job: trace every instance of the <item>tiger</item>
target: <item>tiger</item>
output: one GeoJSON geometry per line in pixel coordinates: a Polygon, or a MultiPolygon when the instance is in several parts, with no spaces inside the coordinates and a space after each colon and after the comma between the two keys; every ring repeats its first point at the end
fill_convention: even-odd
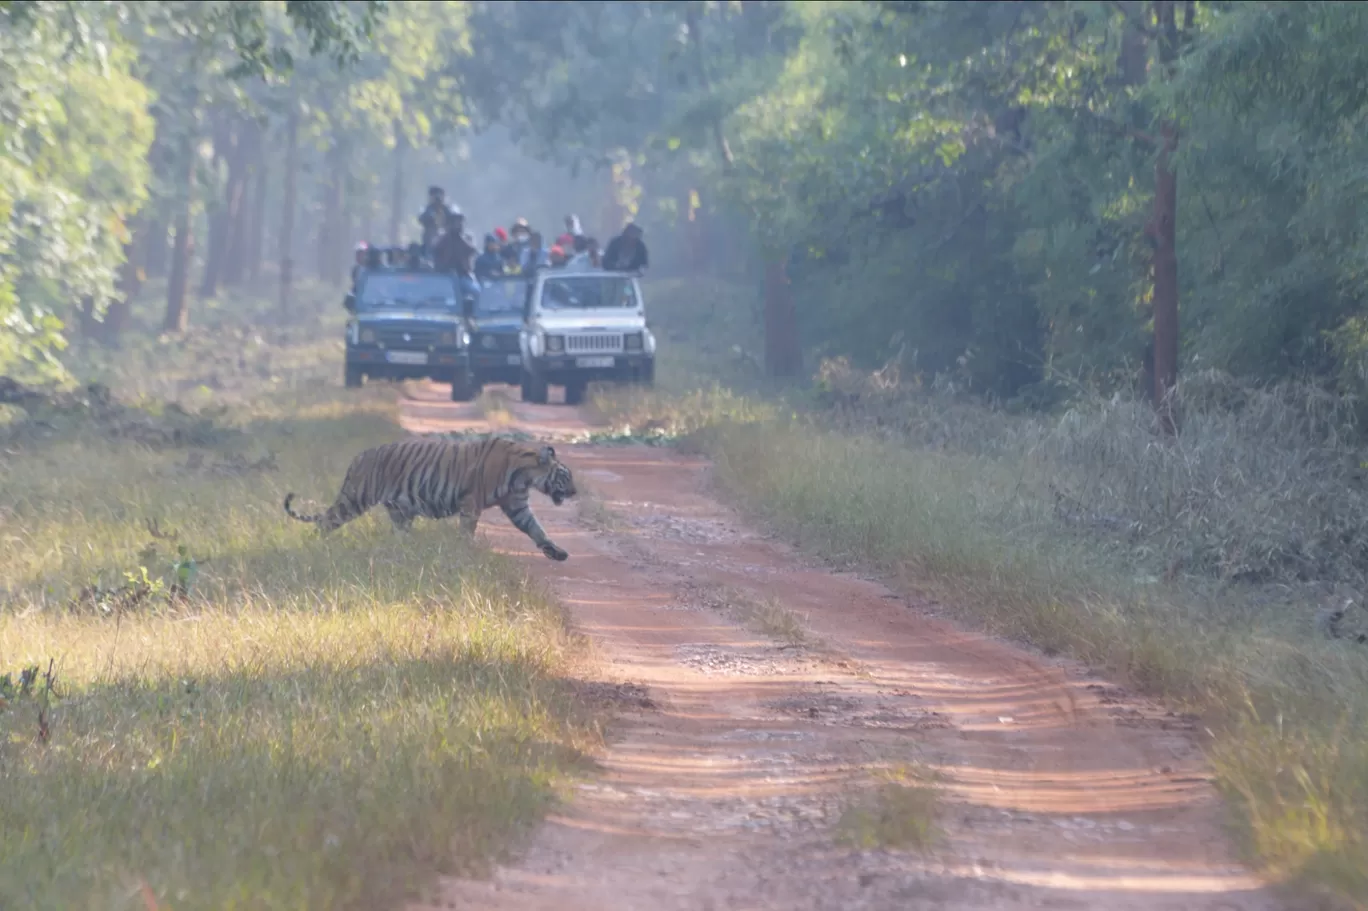
{"type": "Polygon", "coordinates": [[[396,531],[408,531],[416,517],[438,519],[459,515],[461,533],[473,537],[482,512],[497,504],[515,527],[524,533],[552,560],[563,561],[570,555],[550,540],[528,505],[528,491],[535,487],[558,505],[577,494],[572,471],[558,460],[553,446],[523,443],[498,436],[483,439],[460,441],[436,438],[410,438],[361,451],[350,463],[335,502],[323,513],[302,516],[290,507],[295,493],[286,494],[284,512],[295,520],[314,523],[324,535],[357,518],[379,503],[385,507],[396,531]]]}

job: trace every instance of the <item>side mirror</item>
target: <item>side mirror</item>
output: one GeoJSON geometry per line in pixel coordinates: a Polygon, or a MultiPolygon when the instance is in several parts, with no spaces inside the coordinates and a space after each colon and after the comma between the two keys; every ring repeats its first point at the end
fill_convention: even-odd
{"type": "Polygon", "coordinates": [[[348,293],[345,297],[343,303],[345,309],[350,313],[356,313],[356,299],[354,293],[348,293]]]}

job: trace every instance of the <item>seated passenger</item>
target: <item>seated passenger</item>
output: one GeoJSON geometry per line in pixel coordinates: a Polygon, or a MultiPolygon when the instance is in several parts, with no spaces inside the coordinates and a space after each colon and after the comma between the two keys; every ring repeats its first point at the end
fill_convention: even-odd
{"type": "Polygon", "coordinates": [[[574,252],[566,263],[565,268],[569,270],[586,270],[594,267],[589,250],[589,238],[583,235],[574,238],[572,243],[574,252]]]}
{"type": "Polygon", "coordinates": [[[369,249],[367,243],[363,241],[357,244],[354,253],[354,263],[351,269],[351,280],[352,290],[355,291],[360,272],[367,266],[369,249]]]}
{"type": "Polygon", "coordinates": [[[549,265],[553,268],[563,268],[567,261],[567,257],[563,248],[559,245],[553,245],[550,251],[549,258],[549,265]]]}
{"type": "Polygon", "coordinates": [[[540,232],[531,232],[528,244],[520,259],[521,269],[523,273],[529,274],[549,264],[551,260],[543,246],[543,239],[540,232]]]}
{"type": "Polygon", "coordinates": [[[496,236],[492,233],[486,235],[484,239],[484,251],[474,261],[474,273],[476,278],[482,281],[494,276],[502,275],[504,271],[504,261],[499,251],[499,246],[496,236]]]}

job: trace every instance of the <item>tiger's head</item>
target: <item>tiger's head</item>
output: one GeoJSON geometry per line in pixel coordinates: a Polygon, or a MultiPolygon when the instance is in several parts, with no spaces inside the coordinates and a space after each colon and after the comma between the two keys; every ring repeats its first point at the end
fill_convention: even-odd
{"type": "Polygon", "coordinates": [[[574,497],[577,493],[573,477],[570,469],[557,460],[554,448],[549,445],[543,445],[537,452],[538,471],[533,481],[533,486],[549,497],[555,505],[559,506],[567,499],[574,497]]]}

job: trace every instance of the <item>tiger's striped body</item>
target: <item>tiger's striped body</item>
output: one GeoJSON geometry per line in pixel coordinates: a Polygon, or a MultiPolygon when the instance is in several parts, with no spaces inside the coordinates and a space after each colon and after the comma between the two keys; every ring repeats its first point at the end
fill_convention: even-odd
{"type": "Polygon", "coordinates": [[[577,494],[571,471],[557,460],[550,445],[522,443],[492,436],[484,440],[458,441],[430,438],[415,438],[367,449],[353,458],[334,503],[324,513],[305,516],[292,511],[293,492],[285,496],[284,509],[291,518],[316,524],[324,535],[360,516],[377,504],[385,506],[396,529],[408,530],[416,517],[440,519],[458,515],[462,532],[473,536],[482,511],[495,505],[552,560],[566,560],[569,554],[551,542],[530,509],[527,495],[533,487],[550,497],[556,505],[577,494]]]}

